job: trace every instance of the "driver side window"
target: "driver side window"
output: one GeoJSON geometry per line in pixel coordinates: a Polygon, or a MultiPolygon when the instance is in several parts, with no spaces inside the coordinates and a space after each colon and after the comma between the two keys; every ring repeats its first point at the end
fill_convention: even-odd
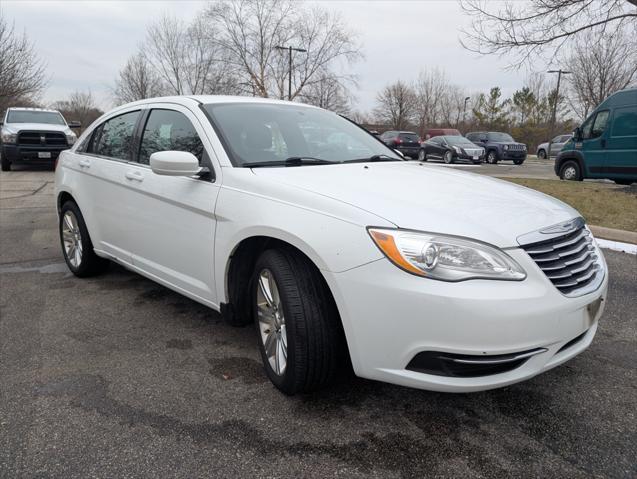
{"type": "Polygon", "coordinates": [[[597,138],[601,136],[605,130],[609,115],[609,110],[602,110],[597,113],[593,119],[593,117],[589,118],[582,127],[582,135],[583,139],[592,139],[597,138]]]}
{"type": "Polygon", "coordinates": [[[183,151],[192,153],[199,160],[200,166],[204,152],[204,147],[197,133],[192,124],[184,114],[173,110],[153,109],[148,118],[142,136],[138,162],[144,164],[149,164],[149,160],[152,153],[163,151],[183,151]]]}

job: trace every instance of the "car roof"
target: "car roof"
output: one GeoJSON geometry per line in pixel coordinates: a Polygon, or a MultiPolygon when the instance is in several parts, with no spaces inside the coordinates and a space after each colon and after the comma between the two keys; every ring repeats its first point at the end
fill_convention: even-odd
{"type": "Polygon", "coordinates": [[[181,95],[179,96],[169,96],[149,98],[121,105],[123,107],[142,105],[152,103],[173,103],[185,105],[192,105],[192,103],[205,104],[240,103],[250,103],[273,104],[303,106],[310,108],[318,108],[318,107],[298,102],[294,102],[283,100],[268,98],[245,96],[217,95],[181,95]]]}
{"type": "Polygon", "coordinates": [[[59,113],[59,110],[41,108],[29,107],[11,107],[6,110],[8,111],[31,111],[46,112],[59,113]]]}

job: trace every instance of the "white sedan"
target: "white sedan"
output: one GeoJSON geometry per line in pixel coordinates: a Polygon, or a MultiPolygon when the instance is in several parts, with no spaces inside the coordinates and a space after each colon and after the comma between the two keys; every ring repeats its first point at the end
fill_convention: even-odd
{"type": "Polygon", "coordinates": [[[358,376],[425,389],[455,392],[477,391],[516,383],[565,362],[584,350],[593,340],[606,296],[608,277],[604,258],[578,212],[555,199],[508,182],[405,160],[365,130],[337,115],[312,106],[280,101],[238,97],[197,96],[150,99],[121,106],[99,118],[71,149],[62,153],[56,168],[56,194],[62,250],[70,271],[81,277],[97,274],[112,260],[215,310],[235,325],[255,324],[265,371],[275,386],[288,395],[321,388],[351,364],[358,376]]]}

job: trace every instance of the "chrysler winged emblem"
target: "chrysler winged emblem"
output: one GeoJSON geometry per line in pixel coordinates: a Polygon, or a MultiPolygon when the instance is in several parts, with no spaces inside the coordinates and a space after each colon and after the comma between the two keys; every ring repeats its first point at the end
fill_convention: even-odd
{"type": "Polygon", "coordinates": [[[540,230],[540,233],[545,234],[566,233],[574,230],[578,228],[580,220],[577,218],[572,220],[552,226],[540,230]]]}

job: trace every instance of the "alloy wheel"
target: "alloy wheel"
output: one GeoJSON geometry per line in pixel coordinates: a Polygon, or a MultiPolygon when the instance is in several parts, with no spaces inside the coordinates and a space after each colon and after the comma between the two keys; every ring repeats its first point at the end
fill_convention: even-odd
{"type": "Polygon", "coordinates": [[[281,299],[276,281],[270,270],[264,269],[258,274],[257,297],[257,312],[260,337],[264,347],[265,353],[272,371],[279,376],[284,375],[287,364],[287,339],[285,319],[281,299]]]}
{"type": "Polygon", "coordinates": [[[72,211],[66,211],[63,216],[62,229],[62,235],[65,253],[69,262],[74,268],[78,268],[80,266],[82,258],[83,247],[80,229],[77,219],[72,211]]]}
{"type": "Polygon", "coordinates": [[[418,160],[421,161],[425,161],[426,159],[426,155],[425,151],[421,149],[418,154],[418,160]]]}
{"type": "Polygon", "coordinates": [[[444,161],[447,165],[448,164],[452,163],[452,153],[449,151],[447,151],[444,156],[444,161]]]}

